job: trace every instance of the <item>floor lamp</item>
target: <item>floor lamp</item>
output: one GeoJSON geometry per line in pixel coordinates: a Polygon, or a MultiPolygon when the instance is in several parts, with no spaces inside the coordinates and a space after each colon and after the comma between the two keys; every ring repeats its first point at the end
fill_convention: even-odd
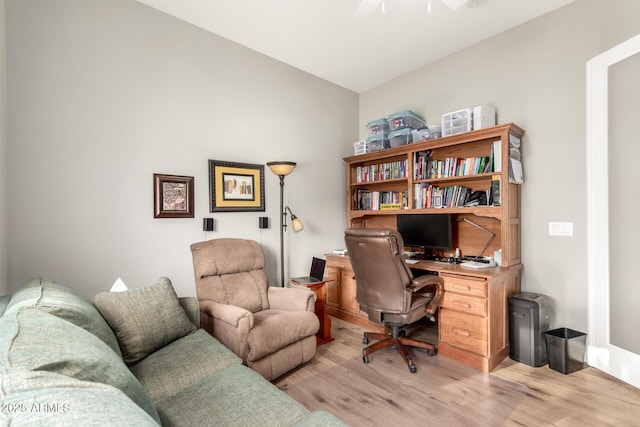
{"type": "Polygon", "coordinates": [[[296,162],[282,161],[273,161],[266,164],[275,175],[279,176],[280,182],[280,254],[281,286],[285,287],[284,278],[284,232],[287,226],[286,222],[287,210],[291,217],[291,225],[294,232],[300,232],[304,227],[302,221],[294,215],[288,206],[284,207],[283,197],[284,181],[285,176],[291,173],[296,166],[296,162]]]}

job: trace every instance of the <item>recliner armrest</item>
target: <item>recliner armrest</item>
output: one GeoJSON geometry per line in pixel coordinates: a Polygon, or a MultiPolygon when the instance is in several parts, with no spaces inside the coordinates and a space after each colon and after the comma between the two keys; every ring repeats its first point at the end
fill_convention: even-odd
{"type": "Polygon", "coordinates": [[[428,286],[434,287],[434,296],[427,306],[425,310],[428,315],[433,315],[437,310],[441,304],[444,293],[444,281],[441,277],[433,275],[423,275],[413,279],[412,284],[408,287],[413,293],[428,286]]]}
{"type": "Polygon", "coordinates": [[[225,323],[236,328],[239,326],[241,320],[245,318],[249,318],[249,330],[254,326],[254,316],[250,311],[238,306],[222,304],[207,300],[202,300],[200,303],[200,310],[217,320],[225,323]]]}
{"type": "Polygon", "coordinates": [[[268,295],[270,308],[275,309],[291,311],[307,311],[314,312],[316,296],[312,291],[306,289],[296,288],[268,287],[268,295]]]}

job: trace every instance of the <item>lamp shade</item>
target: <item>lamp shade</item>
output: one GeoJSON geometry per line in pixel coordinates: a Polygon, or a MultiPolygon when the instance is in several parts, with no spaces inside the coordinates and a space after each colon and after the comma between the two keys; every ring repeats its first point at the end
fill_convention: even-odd
{"type": "Polygon", "coordinates": [[[291,173],[296,166],[296,162],[284,161],[275,161],[271,162],[268,162],[267,165],[274,174],[281,176],[285,176],[291,173]]]}
{"type": "Polygon", "coordinates": [[[294,232],[298,232],[303,230],[304,229],[304,225],[302,221],[298,218],[294,216],[292,216],[292,220],[291,225],[294,232]]]}

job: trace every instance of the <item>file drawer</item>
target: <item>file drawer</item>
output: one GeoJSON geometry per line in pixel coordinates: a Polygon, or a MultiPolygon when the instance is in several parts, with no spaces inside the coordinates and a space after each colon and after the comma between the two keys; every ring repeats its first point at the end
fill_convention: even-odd
{"type": "Polygon", "coordinates": [[[488,345],[487,334],[487,318],[478,317],[467,315],[450,310],[442,310],[440,313],[440,320],[439,337],[440,341],[461,349],[466,350],[479,355],[488,356],[487,345],[488,345]]]}
{"type": "Polygon", "coordinates": [[[441,307],[447,309],[455,310],[467,314],[471,314],[486,317],[487,315],[487,299],[469,296],[445,291],[441,307]]]}

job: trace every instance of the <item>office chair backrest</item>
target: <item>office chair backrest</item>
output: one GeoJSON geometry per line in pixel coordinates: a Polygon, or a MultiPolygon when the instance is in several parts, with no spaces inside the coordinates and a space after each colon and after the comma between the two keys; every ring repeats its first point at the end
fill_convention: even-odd
{"type": "Polygon", "coordinates": [[[371,315],[371,311],[391,313],[404,313],[409,310],[411,302],[411,291],[407,289],[413,279],[412,273],[407,266],[403,256],[404,245],[401,235],[395,230],[363,228],[350,228],[345,231],[345,241],[352,267],[355,273],[356,287],[356,298],[361,307],[371,315]]]}

